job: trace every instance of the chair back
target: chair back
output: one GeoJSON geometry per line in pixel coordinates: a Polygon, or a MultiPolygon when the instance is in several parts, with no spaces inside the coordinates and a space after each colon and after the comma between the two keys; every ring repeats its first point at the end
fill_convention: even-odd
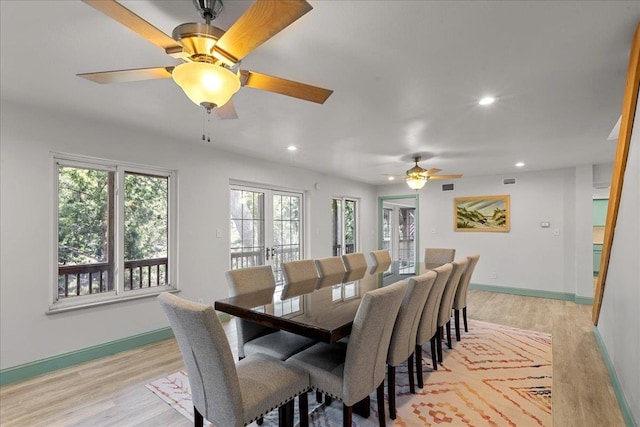
{"type": "Polygon", "coordinates": [[[285,283],[281,296],[282,300],[312,292],[316,289],[320,277],[319,276],[314,260],[308,259],[295,261],[287,262],[281,264],[282,270],[284,275],[285,283]]]}
{"type": "Polygon", "coordinates": [[[341,257],[336,256],[314,260],[315,264],[320,276],[317,286],[318,289],[325,287],[343,283],[346,273],[345,267],[341,257]]]}
{"type": "Polygon", "coordinates": [[[387,357],[390,339],[398,312],[407,288],[407,282],[403,280],[391,285],[366,292],[361,301],[354,319],[346,353],[343,377],[343,404],[351,406],[369,394],[379,386],[385,378],[387,357]]]}
{"type": "Polygon", "coordinates": [[[455,295],[453,304],[453,308],[457,310],[461,310],[467,306],[467,293],[470,282],[471,277],[476,266],[479,260],[480,254],[474,254],[467,257],[468,261],[464,272],[461,278],[455,295]]]}
{"type": "Polygon", "coordinates": [[[453,268],[451,262],[434,269],[437,275],[436,279],[427,298],[421,317],[417,333],[416,343],[421,345],[430,340],[435,334],[438,324],[438,320],[439,308],[446,284],[453,268]]]}
{"type": "Polygon", "coordinates": [[[455,257],[455,249],[445,248],[425,248],[425,257],[424,261],[426,269],[434,269],[444,264],[453,262],[455,257]]]}
{"type": "Polygon", "coordinates": [[[370,274],[375,274],[384,272],[388,269],[392,262],[391,256],[388,250],[384,249],[385,250],[378,250],[370,252],[370,258],[372,262],[370,274]]]}
{"type": "MultiPolygon", "coordinates": [[[[268,265],[238,269],[227,271],[225,275],[229,291],[231,297],[258,291],[274,290],[276,285],[272,267],[268,265]]],[[[236,317],[236,324],[238,339],[238,356],[241,358],[245,357],[244,344],[258,337],[274,332],[275,330],[244,319],[236,317]]]]}
{"type": "Polygon", "coordinates": [[[213,308],[209,306],[188,301],[169,293],[163,293],[158,296],[159,303],[167,316],[183,357],[189,380],[194,405],[205,418],[216,425],[230,426],[243,424],[243,414],[241,390],[233,358],[225,332],[213,308]]]}
{"type": "Polygon", "coordinates": [[[364,253],[352,253],[350,254],[342,255],[342,259],[347,272],[344,279],[344,283],[350,282],[356,280],[362,279],[366,272],[367,268],[367,264],[364,253]]]}
{"type": "Polygon", "coordinates": [[[467,258],[457,259],[452,263],[453,269],[446,284],[442,299],[440,304],[438,320],[438,326],[444,325],[451,319],[453,300],[455,296],[457,288],[467,263],[467,258]]]}
{"type": "Polygon", "coordinates": [[[270,265],[251,267],[227,271],[225,275],[229,291],[231,297],[257,291],[265,289],[272,289],[276,286],[272,268],[270,265]]]}
{"type": "Polygon", "coordinates": [[[438,274],[432,270],[420,275],[408,279],[408,286],[397,316],[391,338],[387,359],[387,363],[392,366],[396,366],[408,359],[415,349],[417,332],[423,310],[429,293],[438,274]]]}

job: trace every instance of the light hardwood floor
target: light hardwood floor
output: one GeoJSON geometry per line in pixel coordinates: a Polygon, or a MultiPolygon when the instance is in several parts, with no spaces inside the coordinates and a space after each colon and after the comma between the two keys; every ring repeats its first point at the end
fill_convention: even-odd
{"type": "MultiPolygon", "coordinates": [[[[21,382],[0,387],[0,426],[188,426],[192,424],[143,386],[149,382],[183,368],[181,356],[175,340],[171,339],[51,373],[21,382]]],[[[550,333],[553,341],[553,423],[555,427],[621,427],[625,424],[594,336],[590,319],[591,306],[579,305],[571,302],[476,291],[469,291],[468,318],[550,333]]],[[[236,345],[234,321],[225,325],[235,357],[236,345]]]]}

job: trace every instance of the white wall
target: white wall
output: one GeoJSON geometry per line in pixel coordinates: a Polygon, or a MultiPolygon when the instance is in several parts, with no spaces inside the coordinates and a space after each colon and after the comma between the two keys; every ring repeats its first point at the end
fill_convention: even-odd
{"type": "MultiPolygon", "coordinates": [[[[466,256],[476,252],[482,255],[474,273],[473,283],[514,288],[575,294],[580,296],[593,297],[591,244],[592,228],[592,183],[590,166],[583,167],[535,172],[521,172],[503,176],[464,177],[454,181],[456,190],[443,192],[439,181],[431,182],[419,192],[420,202],[420,251],[427,247],[454,247],[458,256],[466,256]],[[509,233],[479,232],[454,232],[454,197],[510,194],[511,228],[509,233]],[[516,177],[516,185],[503,185],[503,179],[507,177],[516,177]],[[551,222],[550,228],[540,228],[541,221],[551,222]],[[559,235],[553,235],[557,228],[559,235]],[[494,271],[497,278],[491,277],[494,271]]],[[[412,194],[411,190],[404,183],[377,187],[379,195],[412,194]]]]}
{"type": "MultiPolygon", "coordinates": [[[[344,195],[361,198],[361,249],[366,252],[376,247],[376,196],[375,187],[286,166],[263,162],[215,150],[215,143],[205,144],[189,141],[171,141],[161,135],[151,135],[132,129],[117,128],[51,111],[40,111],[3,102],[1,110],[0,159],[0,369],[6,368],[157,329],[168,325],[154,297],[48,315],[50,289],[56,280],[53,276],[55,231],[52,220],[55,196],[53,183],[54,171],[51,152],[69,153],[156,166],[178,171],[178,283],[183,297],[194,300],[201,298],[210,303],[228,295],[223,273],[229,266],[228,238],[229,234],[229,179],[237,179],[306,191],[309,235],[307,257],[331,256],[331,197],[344,195]],[[215,238],[216,228],[223,229],[223,238],[215,238]],[[314,183],[320,183],[318,191],[314,187],[314,183]]],[[[194,129],[194,141],[198,139],[194,129]]]]}
{"type": "Polygon", "coordinates": [[[640,120],[636,112],[631,142],[624,178],[624,182],[615,231],[598,328],[615,370],[628,404],[636,421],[640,422],[640,364],[638,360],[640,352],[640,191],[640,120]]]}

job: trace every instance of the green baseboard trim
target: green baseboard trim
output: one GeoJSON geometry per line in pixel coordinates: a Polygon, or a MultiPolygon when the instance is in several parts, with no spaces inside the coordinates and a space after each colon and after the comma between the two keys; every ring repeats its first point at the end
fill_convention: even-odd
{"type": "Polygon", "coordinates": [[[517,295],[544,298],[571,301],[581,304],[590,305],[593,303],[593,298],[577,296],[572,293],[566,293],[550,291],[544,291],[531,289],[497,286],[493,285],[477,284],[471,283],[469,286],[470,289],[484,291],[517,295]]]}
{"type": "Polygon", "coordinates": [[[160,329],[113,341],[55,356],[25,364],[9,368],[4,369],[0,371],[0,386],[19,381],[71,366],[139,347],[174,337],[170,327],[165,327],[160,329]]]}
{"type": "Polygon", "coordinates": [[[505,287],[501,286],[478,284],[470,283],[470,289],[500,293],[512,294],[516,295],[536,297],[572,301],[573,301],[576,295],[569,293],[565,293],[550,291],[545,291],[521,288],[505,287]]]}
{"type": "Polygon", "coordinates": [[[593,305],[593,301],[594,301],[593,297],[584,297],[575,295],[574,302],[585,305],[593,305]]]}
{"type": "Polygon", "coordinates": [[[604,342],[599,332],[598,328],[594,326],[593,331],[606,367],[608,371],[611,383],[613,388],[627,427],[636,427],[638,426],[624,395],[622,388],[607,350],[604,342]]]}

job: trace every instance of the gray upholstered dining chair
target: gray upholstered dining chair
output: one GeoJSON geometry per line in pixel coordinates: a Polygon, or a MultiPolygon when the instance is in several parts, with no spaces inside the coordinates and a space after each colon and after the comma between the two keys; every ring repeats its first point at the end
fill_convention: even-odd
{"type": "Polygon", "coordinates": [[[370,270],[370,274],[373,274],[385,272],[390,266],[392,262],[391,256],[388,250],[384,249],[370,252],[371,266],[370,270]]]}
{"type": "Polygon", "coordinates": [[[444,264],[453,262],[455,255],[456,250],[449,248],[426,248],[425,251],[425,259],[424,257],[425,268],[430,269],[434,269],[444,264]]]}
{"type": "MultiPolygon", "coordinates": [[[[245,319],[236,318],[236,325],[238,341],[238,357],[241,359],[248,355],[258,353],[265,353],[282,360],[316,343],[313,339],[294,334],[286,331],[276,330],[245,319]]],[[[226,271],[225,275],[231,297],[263,290],[275,290],[275,282],[272,267],[267,265],[226,271]]]]}
{"type": "Polygon", "coordinates": [[[364,294],[354,319],[350,337],[348,343],[340,342],[333,344],[319,343],[295,355],[287,361],[309,372],[311,387],[343,402],[343,426],[352,427],[352,406],[370,395],[373,391],[377,389],[379,424],[384,427],[386,420],[384,406],[384,389],[385,367],[390,340],[397,314],[407,288],[407,281],[400,281],[391,285],[373,290],[364,294]]]}
{"type": "Polygon", "coordinates": [[[447,344],[448,348],[452,349],[451,336],[451,320],[453,300],[459,283],[467,263],[467,258],[462,258],[454,261],[452,264],[453,269],[446,284],[442,299],[440,304],[438,318],[438,325],[440,333],[438,334],[439,338],[437,341],[438,362],[443,362],[442,341],[444,338],[443,330],[446,325],[447,344]]]}
{"type": "Polygon", "coordinates": [[[468,262],[464,272],[460,280],[453,303],[454,316],[455,324],[456,340],[460,342],[460,332],[459,315],[460,311],[462,309],[465,332],[468,332],[467,313],[467,294],[471,278],[480,256],[479,254],[474,254],[467,257],[468,262]]]}
{"type": "Polygon", "coordinates": [[[205,419],[219,426],[244,426],[262,417],[275,408],[280,408],[281,415],[288,413],[286,424],[293,422],[293,399],[299,395],[301,425],[308,426],[308,404],[307,391],[309,387],[309,374],[304,370],[270,356],[262,354],[249,355],[235,365],[228,340],[221,323],[212,307],[183,299],[169,293],[161,293],[158,298],[161,306],[168,318],[182,354],[186,368],[191,390],[194,409],[194,423],[196,427],[202,426],[205,419]]]}
{"type": "Polygon", "coordinates": [[[318,272],[320,276],[320,279],[317,285],[318,289],[343,283],[346,273],[345,267],[341,257],[334,256],[315,260],[314,261],[318,272]]]}
{"type": "Polygon", "coordinates": [[[366,273],[367,268],[367,264],[364,253],[349,253],[351,254],[342,255],[342,259],[345,267],[346,273],[344,280],[345,283],[350,282],[356,280],[362,279],[366,273]]]}
{"type": "Polygon", "coordinates": [[[428,296],[421,316],[416,338],[416,346],[414,355],[416,363],[416,371],[418,386],[423,388],[422,355],[422,346],[429,340],[431,345],[432,365],[433,369],[437,371],[437,360],[436,341],[439,333],[438,320],[439,308],[446,284],[453,268],[450,262],[433,270],[437,275],[434,283],[428,296]]]}
{"type": "MultiPolygon", "coordinates": [[[[429,271],[423,274],[408,279],[408,287],[398,313],[392,334],[387,359],[387,384],[390,419],[396,419],[395,368],[407,360],[410,391],[415,395],[415,387],[413,367],[414,363],[414,354],[418,327],[428,295],[437,276],[434,271],[429,271]]],[[[422,357],[421,353],[416,357],[422,357]]]]}
{"type": "Polygon", "coordinates": [[[315,263],[313,259],[305,259],[303,260],[292,261],[282,263],[281,266],[283,272],[285,283],[281,296],[282,300],[296,296],[312,292],[315,290],[320,278],[315,263]]]}

